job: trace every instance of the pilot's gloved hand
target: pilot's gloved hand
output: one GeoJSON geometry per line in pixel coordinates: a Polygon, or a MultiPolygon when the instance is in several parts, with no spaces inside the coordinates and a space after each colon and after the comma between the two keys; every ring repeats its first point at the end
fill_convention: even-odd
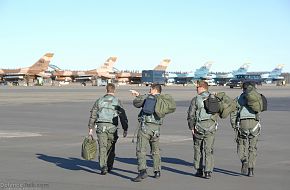
{"type": "Polygon", "coordinates": [[[127,131],[124,130],[123,133],[123,137],[126,137],[127,135],[127,131]]]}
{"type": "Polygon", "coordinates": [[[140,95],[140,93],[135,90],[129,90],[133,96],[137,96],[136,97],[140,95]]]}
{"type": "Polygon", "coordinates": [[[89,128],[89,131],[88,136],[93,136],[93,129],[91,128],[89,128]]]}
{"type": "Polygon", "coordinates": [[[195,133],[195,129],[190,130],[192,131],[192,134],[194,137],[195,133]]]}

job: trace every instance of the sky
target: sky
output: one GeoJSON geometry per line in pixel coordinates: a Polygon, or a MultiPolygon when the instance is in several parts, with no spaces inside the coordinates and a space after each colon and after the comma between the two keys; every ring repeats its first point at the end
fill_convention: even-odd
{"type": "Polygon", "coordinates": [[[285,64],[283,72],[290,72],[290,0],[118,0],[0,0],[0,68],[17,68],[30,66],[48,51],[54,53],[54,57],[51,63],[63,69],[78,70],[85,70],[94,69],[102,65],[109,56],[118,56],[115,68],[122,70],[133,70],[152,69],[165,58],[172,59],[167,71],[193,71],[202,66],[205,62],[212,61],[211,72],[230,72],[237,69],[246,62],[250,63],[249,71],[271,71],[279,64],[285,64]]]}

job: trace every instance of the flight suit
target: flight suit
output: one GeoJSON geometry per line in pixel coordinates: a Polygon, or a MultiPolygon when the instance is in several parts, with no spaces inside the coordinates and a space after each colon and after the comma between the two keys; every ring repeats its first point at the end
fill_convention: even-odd
{"type": "Polygon", "coordinates": [[[241,161],[242,165],[241,173],[246,175],[247,170],[255,168],[256,159],[257,155],[257,147],[258,137],[260,133],[261,126],[259,120],[259,114],[252,111],[246,104],[245,94],[243,93],[238,97],[236,98],[237,104],[237,110],[231,113],[231,123],[232,127],[236,130],[237,134],[236,143],[237,141],[237,152],[241,161]]]}
{"type": "Polygon", "coordinates": [[[209,93],[208,92],[204,92],[192,99],[191,103],[188,110],[188,117],[187,115],[188,126],[190,130],[194,130],[193,140],[194,158],[194,168],[198,171],[200,176],[202,176],[203,166],[203,157],[205,161],[204,166],[204,172],[209,175],[213,172],[214,164],[214,160],[213,151],[214,147],[215,135],[217,128],[217,114],[208,114],[204,108],[203,100],[208,97],[209,93]]]}
{"type": "MultiPolygon", "coordinates": [[[[161,160],[159,144],[160,131],[160,127],[162,124],[163,119],[158,117],[155,113],[151,115],[147,116],[148,115],[142,115],[142,109],[138,117],[139,125],[137,137],[136,154],[138,162],[138,170],[140,171],[145,170],[147,169],[146,160],[146,152],[148,144],[150,144],[153,160],[153,166],[154,172],[157,172],[161,170],[161,160]]],[[[144,101],[147,97],[147,95],[140,95],[135,98],[133,102],[134,106],[138,108],[142,107],[144,101]]]]}
{"type": "Polygon", "coordinates": [[[116,156],[112,155],[115,152],[112,152],[113,144],[115,144],[117,140],[116,138],[115,140],[115,135],[117,132],[117,128],[115,125],[107,123],[98,123],[97,125],[96,132],[98,140],[99,150],[99,162],[100,168],[108,167],[108,169],[113,166],[112,162],[112,158],[113,158],[116,156]],[[110,160],[111,164],[110,166],[107,162],[107,161],[110,160]],[[109,160],[108,158],[108,157],[111,153],[111,158],[109,160]]]}
{"type": "MultiPolygon", "coordinates": [[[[96,126],[96,132],[98,140],[99,150],[99,163],[101,170],[105,172],[110,171],[113,167],[114,160],[115,156],[115,145],[117,141],[118,137],[117,127],[118,125],[118,117],[119,117],[123,130],[126,131],[128,130],[128,121],[127,117],[120,100],[118,100],[118,104],[116,107],[116,111],[118,112],[118,116],[111,119],[112,121],[111,123],[107,122],[97,122],[98,112],[102,109],[98,107],[98,101],[101,99],[98,99],[91,110],[91,114],[89,122],[89,128],[95,128],[96,126]]],[[[108,96],[113,96],[111,95],[105,95],[108,96]]]]}

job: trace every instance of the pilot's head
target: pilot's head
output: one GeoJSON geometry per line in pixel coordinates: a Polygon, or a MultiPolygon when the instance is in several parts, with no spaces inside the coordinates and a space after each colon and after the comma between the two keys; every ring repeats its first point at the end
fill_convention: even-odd
{"type": "Polygon", "coordinates": [[[150,88],[150,93],[153,94],[157,94],[161,93],[162,89],[162,88],[160,84],[153,83],[150,88]]]}
{"type": "Polygon", "coordinates": [[[200,94],[205,91],[208,91],[208,83],[206,81],[202,80],[198,80],[196,84],[197,93],[200,94]]]}
{"type": "Polygon", "coordinates": [[[114,93],[115,91],[115,85],[112,83],[108,83],[106,87],[107,93],[114,93]]]}

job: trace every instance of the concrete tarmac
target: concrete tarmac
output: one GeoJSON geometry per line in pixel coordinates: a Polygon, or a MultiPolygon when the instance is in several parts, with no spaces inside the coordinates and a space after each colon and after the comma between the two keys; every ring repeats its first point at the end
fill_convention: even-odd
{"type": "MultiPolygon", "coordinates": [[[[135,152],[135,144],[130,143],[136,127],[138,109],[133,107],[132,102],[133,98],[128,90],[133,89],[145,94],[150,87],[124,86],[117,87],[117,95],[121,100],[127,112],[129,123],[129,134],[127,138],[122,138],[122,130],[120,126],[116,153],[117,155],[112,172],[105,176],[101,176],[97,160],[91,161],[83,160],[80,155],[82,141],[88,131],[87,126],[91,107],[96,99],[105,93],[105,87],[88,87],[74,86],[52,87],[0,87],[0,170],[0,189],[50,189],[63,190],[98,189],[102,190],[121,189],[132,189],[136,190],[149,189],[167,190],[172,189],[204,189],[227,190],[251,189],[260,190],[288,190],[290,186],[290,127],[288,122],[290,114],[290,86],[278,87],[271,85],[266,85],[257,88],[268,98],[268,111],[261,113],[262,132],[258,146],[258,154],[254,177],[248,177],[240,175],[240,162],[236,150],[235,136],[228,119],[219,120],[219,128],[216,135],[214,155],[215,159],[215,167],[212,179],[198,178],[194,176],[195,171],[193,167],[193,149],[191,133],[187,127],[186,114],[190,101],[196,92],[193,86],[165,86],[162,92],[172,94],[177,104],[176,112],[167,116],[161,130],[161,145],[162,165],[161,178],[157,180],[153,178],[152,159],[148,156],[148,169],[149,177],[140,183],[130,182],[137,174],[137,164],[135,152]]],[[[213,87],[209,89],[216,92],[223,91],[234,98],[241,93],[241,89],[231,89],[227,87],[213,87]]]]}

